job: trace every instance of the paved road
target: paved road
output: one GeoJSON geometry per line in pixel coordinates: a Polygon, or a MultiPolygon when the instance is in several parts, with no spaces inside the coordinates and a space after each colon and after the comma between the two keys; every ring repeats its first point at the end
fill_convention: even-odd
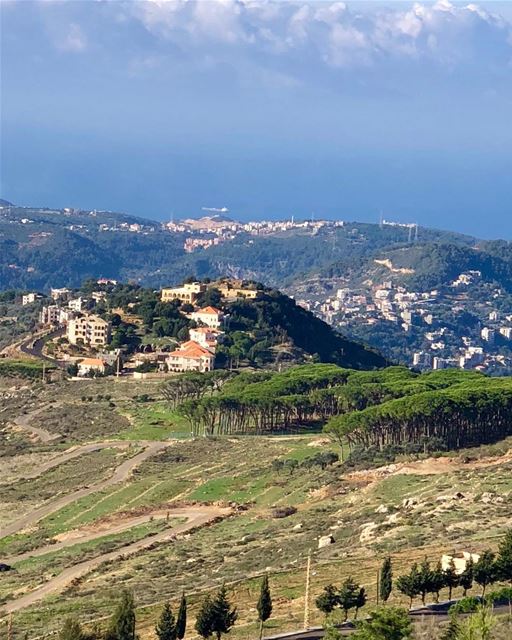
{"type": "Polygon", "coordinates": [[[26,595],[5,604],[0,610],[3,614],[7,614],[18,611],[31,605],[49,595],[60,591],[72,581],[98,567],[102,562],[114,560],[124,556],[133,554],[145,549],[157,542],[171,541],[178,535],[189,531],[194,528],[202,526],[218,518],[228,515],[231,510],[217,507],[199,506],[186,508],[169,509],[171,517],[187,517],[187,522],[179,525],[155,535],[133,543],[116,550],[79,563],[63,570],[60,574],[26,595]]]}
{"type": "MultiPolygon", "coordinates": [[[[28,514],[24,515],[0,530],[0,538],[8,536],[23,530],[34,525],[43,518],[75,501],[92,493],[100,491],[112,485],[126,481],[130,476],[134,468],[148,458],[154,455],[171,444],[170,442],[134,442],[134,444],[145,446],[144,450],[129,459],[124,461],[120,466],[116,468],[112,476],[94,485],[87,487],[44,504],[28,514]]],[[[106,442],[105,445],[116,446],[114,442],[110,443],[106,442]]]]}
{"type": "Polygon", "coordinates": [[[19,345],[19,350],[23,353],[50,363],[61,368],[65,368],[67,363],[58,361],[43,354],[43,350],[45,343],[45,338],[53,338],[64,334],[64,329],[60,328],[40,335],[34,339],[33,337],[22,341],[19,345]]]}

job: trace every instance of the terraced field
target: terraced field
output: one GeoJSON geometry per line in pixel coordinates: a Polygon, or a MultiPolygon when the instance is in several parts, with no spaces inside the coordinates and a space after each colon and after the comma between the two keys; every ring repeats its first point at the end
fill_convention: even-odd
{"type": "MultiPolygon", "coordinates": [[[[312,599],[326,584],[354,574],[374,597],[376,572],[384,554],[392,553],[396,576],[425,555],[434,560],[451,549],[492,547],[512,522],[512,461],[507,443],[435,459],[409,460],[377,470],[343,472],[339,464],[326,468],[278,472],[272,464],[277,459],[303,460],[319,451],[337,449],[318,434],[293,437],[236,437],[188,439],[183,436],[183,423],[161,403],[157,387],[138,388],[122,382],[111,391],[112,410],[128,422],[105,439],[100,421],[90,439],[96,448],[85,447],[87,431],[63,432],[63,437],[47,445],[33,440],[23,445],[17,456],[10,454],[1,492],[4,536],[0,541],[0,561],[10,561],[18,571],[0,577],[0,605],[3,614],[13,610],[15,629],[34,637],[58,628],[63,616],[79,609],[83,620],[101,620],[109,615],[122,585],[134,590],[138,605],[139,632],[142,640],[152,638],[155,619],[165,598],[176,599],[184,588],[190,595],[192,614],[202,593],[226,580],[240,608],[240,622],[230,636],[237,640],[252,640],[257,632],[254,610],[261,571],[269,570],[275,607],[268,631],[300,628],[304,602],[304,567],[309,548],[313,553],[312,599]],[[331,533],[336,543],[318,550],[318,537],[331,533]],[[139,395],[149,392],[156,404],[139,401],[139,395]],[[30,522],[20,520],[36,513],[30,522]],[[22,475],[34,477],[20,482],[22,475]],[[39,465],[41,474],[30,468],[39,465]],[[117,474],[124,464],[124,476],[117,474]]],[[[78,393],[94,397],[107,394],[104,380],[85,382],[78,393]]],[[[51,402],[51,392],[66,396],[71,392],[67,382],[63,388],[31,390],[51,402]]],[[[321,616],[313,609],[312,623],[321,623],[321,616]]]]}

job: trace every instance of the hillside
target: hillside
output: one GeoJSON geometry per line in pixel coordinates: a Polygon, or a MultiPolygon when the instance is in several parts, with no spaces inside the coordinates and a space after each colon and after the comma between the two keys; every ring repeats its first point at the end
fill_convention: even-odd
{"type": "MultiPolygon", "coordinates": [[[[200,602],[225,582],[240,617],[229,635],[234,640],[254,640],[259,631],[255,610],[262,575],[268,572],[274,607],[265,635],[302,628],[306,557],[311,550],[311,624],[321,625],[324,617],[314,603],[327,584],[339,584],[350,575],[365,588],[369,599],[362,613],[373,610],[376,599],[376,576],[384,557],[392,557],[394,583],[389,604],[409,607],[409,599],[396,588],[396,580],[427,557],[433,568],[443,553],[469,549],[478,554],[490,547],[494,552],[510,525],[510,506],[512,498],[510,442],[507,423],[501,433],[480,431],[481,441],[499,441],[494,444],[447,451],[449,444],[436,437],[424,441],[417,425],[418,411],[392,409],[407,441],[384,447],[362,447],[337,433],[333,439],[317,432],[337,407],[343,420],[378,408],[390,416],[390,405],[408,397],[429,418],[430,404],[414,400],[425,393],[458,395],[465,406],[464,425],[474,426],[486,412],[485,399],[501,386],[503,400],[510,402],[510,383],[463,371],[419,375],[398,367],[376,372],[359,372],[330,365],[308,365],[277,373],[242,373],[227,381],[216,396],[207,391],[194,404],[203,407],[202,419],[215,415],[213,436],[191,438],[189,418],[172,406],[161,383],[85,379],[79,383],[81,399],[77,399],[77,383],[66,381],[45,385],[2,380],[1,423],[3,477],[0,507],[0,552],[17,570],[4,573],[0,582],[0,611],[12,610],[15,633],[33,637],[59,630],[68,614],[77,616],[83,624],[96,620],[103,632],[124,587],[135,595],[137,632],[142,640],[154,640],[155,623],[167,598],[175,612],[183,589],[189,604],[187,637],[194,637],[193,626],[200,602]],[[315,411],[312,422],[304,415],[283,429],[284,416],[315,411]],[[236,427],[253,415],[248,437],[236,427]],[[464,395],[468,390],[479,396],[479,403],[468,403],[464,395]],[[322,547],[318,541],[328,535],[330,543],[322,547]]],[[[422,638],[441,639],[438,623],[423,628],[422,638]]],[[[461,423],[460,405],[445,416],[461,423]]],[[[476,581],[469,593],[474,596],[482,591],[476,581]]],[[[440,600],[448,599],[448,588],[441,588],[440,600]]],[[[453,595],[460,598],[463,587],[456,586],[453,595]]],[[[373,434],[379,425],[367,423],[373,434]]],[[[465,430],[472,438],[479,429],[465,430]]],[[[491,413],[500,415],[497,403],[491,413]]]]}
{"type": "MultiPolygon", "coordinates": [[[[0,210],[0,282],[3,289],[13,288],[46,289],[51,286],[76,286],[87,277],[108,277],[126,281],[131,280],[155,287],[179,281],[190,274],[214,278],[224,275],[262,281],[281,288],[300,281],[307,275],[327,268],[341,259],[348,264],[359,264],[378,250],[408,244],[410,228],[345,222],[342,226],[302,227],[262,234],[246,232],[238,222],[240,229],[234,234],[228,233],[221,243],[187,253],[184,248],[186,239],[214,238],[213,229],[223,225],[229,228],[233,222],[221,216],[186,223],[171,233],[155,221],[113,212],[12,207],[0,210]],[[205,224],[211,231],[204,231],[205,224]]],[[[474,239],[458,234],[422,228],[419,233],[422,242],[448,242],[463,246],[472,245],[474,239]]]]}
{"type": "MultiPolygon", "coordinates": [[[[378,352],[346,339],[327,324],[308,311],[297,305],[294,300],[277,290],[258,285],[259,294],[256,299],[223,299],[213,281],[206,292],[197,300],[197,307],[213,305],[223,311],[227,318],[223,340],[216,350],[216,365],[221,367],[230,365],[279,366],[291,362],[315,361],[330,362],[354,368],[370,369],[384,366],[388,363],[378,352]]],[[[150,345],[160,344],[167,339],[188,339],[188,329],[194,325],[187,316],[188,307],[177,303],[161,303],[158,292],[133,285],[108,286],[107,308],[121,307],[128,314],[140,317],[141,325],[134,333],[135,324],[116,320],[112,346],[132,349],[141,344],[150,345]]],[[[82,291],[87,292],[89,286],[87,282],[82,291]]]]}

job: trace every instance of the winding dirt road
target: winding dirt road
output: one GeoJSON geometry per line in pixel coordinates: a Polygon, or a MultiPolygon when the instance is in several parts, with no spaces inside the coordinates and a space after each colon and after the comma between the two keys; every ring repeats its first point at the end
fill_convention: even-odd
{"type": "MultiPolygon", "coordinates": [[[[110,477],[94,485],[89,486],[67,495],[62,496],[56,500],[49,501],[33,511],[19,518],[5,527],[0,532],[0,538],[14,534],[24,529],[32,526],[45,517],[67,505],[81,498],[104,489],[115,484],[126,481],[130,476],[133,470],[146,459],[153,456],[157,453],[171,444],[170,442],[134,442],[134,444],[145,446],[144,450],[127,460],[123,461],[110,477]]],[[[106,442],[93,445],[85,445],[85,447],[102,445],[111,447],[116,446],[115,442],[106,442]]],[[[124,446],[128,443],[123,442],[124,446]]]]}
{"type": "Polygon", "coordinates": [[[175,518],[185,517],[188,521],[150,537],[138,541],[111,552],[87,560],[65,569],[58,575],[29,593],[3,605],[0,611],[4,614],[12,613],[29,606],[49,595],[60,591],[72,581],[91,571],[106,561],[111,561],[127,555],[131,555],[147,548],[158,542],[171,541],[178,535],[204,525],[218,518],[224,517],[230,514],[230,509],[211,506],[190,506],[192,507],[169,509],[170,517],[175,518]]]}

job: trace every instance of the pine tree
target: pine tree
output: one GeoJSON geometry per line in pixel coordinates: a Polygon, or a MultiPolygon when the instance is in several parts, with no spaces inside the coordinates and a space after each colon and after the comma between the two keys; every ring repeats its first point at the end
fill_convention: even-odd
{"type": "Polygon", "coordinates": [[[272,602],[268,579],[268,575],[265,575],[262,581],[260,591],[259,599],[257,604],[258,618],[260,622],[260,640],[261,640],[263,633],[263,626],[266,620],[268,620],[272,612],[272,602]]]}
{"type": "Polygon", "coordinates": [[[357,619],[357,616],[360,608],[361,608],[366,604],[367,600],[367,596],[366,591],[364,587],[360,587],[359,591],[357,595],[355,603],[355,607],[356,611],[355,612],[354,619],[357,619]]]}
{"type": "Polygon", "coordinates": [[[443,631],[441,635],[440,640],[458,640],[460,637],[460,625],[456,615],[450,615],[450,619],[448,625],[443,631]]]}
{"type": "Polygon", "coordinates": [[[70,617],[65,620],[64,625],[59,634],[59,640],[84,640],[84,635],[82,631],[81,626],[78,621],[74,618],[70,617]]]}
{"type": "Polygon", "coordinates": [[[338,601],[340,606],[344,612],[344,619],[347,620],[349,610],[357,606],[360,586],[350,577],[345,580],[340,589],[338,595],[338,601]]]}
{"type": "Polygon", "coordinates": [[[431,577],[430,592],[434,594],[436,603],[439,602],[439,596],[440,592],[443,587],[447,586],[445,573],[442,568],[442,564],[439,560],[435,567],[431,573],[431,577]]]}
{"type": "Polygon", "coordinates": [[[187,603],[186,598],[183,592],[181,599],[176,624],[176,636],[178,640],[182,640],[185,636],[186,631],[187,615],[187,603]]]}
{"type": "Polygon", "coordinates": [[[407,575],[401,576],[397,579],[396,584],[398,590],[405,595],[410,598],[410,607],[412,607],[413,600],[421,593],[420,584],[421,583],[420,574],[416,563],[414,563],[409,574],[407,575]]]}
{"type": "Polygon", "coordinates": [[[388,600],[392,590],[392,567],[391,558],[387,557],[383,562],[381,569],[380,575],[379,594],[381,599],[384,604],[388,600]]]}
{"type": "Polygon", "coordinates": [[[459,579],[459,584],[463,589],[463,597],[466,597],[467,591],[471,589],[473,585],[474,573],[474,563],[471,555],[466,564],[464,571],[460,574],[459,579]]]}
{"type": "Polygon", "coordinates": [[[500,544],[498,549],[497,564],[498,573],[501,580],[512,583],[512,528],[506,533],[504,538],[500,544]]]}
{"type": "Polygon", "coordinates": [[[236,608],[232,607],[227,597],[227,591],[224,584],[211,604],[211,627],[212,633],[216,634],[218,640],[220,640],[222,634],[228,633],[237,620],[238,616],[236,608]]]}
{"type": "Polygon", "coordinates": [[[459,575],[457,574],[455,564],[452,557],[448,566],[444,571],[445,584],[449,591],[449,600],[453,599],[452,598],[452,593],[453,589],[457,587],[460,582],[459,575]]]}
{"type": "Polygon", "coordinates": [[[128,591],[122,591],[121,600],[112,617],[107,633],[106,640],[136,640],[135,629],[135,608],[133,595],[128,591]]]}
{"type": "Polygon", "coordinates": [[[354,634],[350,636],[353,640],[404,640],[412,638],[413,627],[407,611],[403,608],[389,607],[383,607],[373,611],[370,615],[368,619],[358,624],[358,627],[354,634]]]}
{"type": "Polygon", "coordinates": [[[323,592],[317,598],[315,602],[318,609],[323,612],[326,616],[332,612],[339,604],[339,595],[337,590],[335,586],[330,584],[325,587],[323,592]]]}
{"type": "Polygon", "coordinates": [[[488,550],[483,552],[478,561],[474,566],[473,573],[475,582],[482,587],[482,596],[485,596],[486,587],[496,581],[497,575],[497,566],[495,562],[495,554],[488,550]]]}
{"type": "Polygon", "coordinates": [[[196,618],[195,628],[200,637],[207,639],[212,635],[213,629],[213,622],[212,601],[209,595],[205,597],[196,618]]]}
{"type": "Polygon", "coordinates": [[[432,571],[430,565],[426,557],[420,565],[419,574],[419,593],[421,596],[422,604],[425,605],[426,594],[432,592],[433,581],[432,578],[432,571]]]}
{"type": "Polygon", "coordinates": [[[155,630],[158,640],[177,640],[175,619],[170,604],[166,603],[163,609],[159,620],[155,628],[155,630]]]}

